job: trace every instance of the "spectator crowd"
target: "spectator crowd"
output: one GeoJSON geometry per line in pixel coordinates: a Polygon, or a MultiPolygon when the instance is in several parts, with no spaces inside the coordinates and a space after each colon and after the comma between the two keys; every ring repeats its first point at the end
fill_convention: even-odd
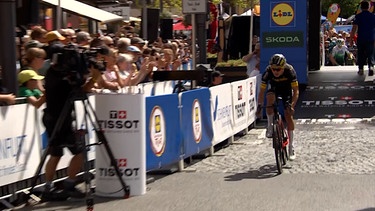
{"type": "Polygon", "coordinates": [[[44,95],[44,77],[46,74],[56,62],[54,56],[59,49],[69,46],[73,46],[83,49],[95,49],[99,48],[107,52],[106,55],[102,55],[96,59],[104,62],[105,68],[100,79],[95,81],[95,85],[92,91],[96,91],[106,89],[113,91],[117,91],[127,86],[132,86],[142,83],[152,81],[153,71],[166,70],[178,70],[187,69],[187,65],[191,59],[191,44],[187,37],[176,37],[175,39],[163,40],[159,37],[153,42],[149,42],[141,38],[134,30],[131,26],[124,26],[118,33],[104,34],[91,34],[85,31],[79,30],[74,30],[70,28],[48,31],[40,26],[33,26],[21,40],[16,40],[17,44],[17,60],[20,64],[18,75],[19,90],[17,94],[4,94],[0,95],[0,99],[3,103],[10,104],[15,104],[15,97],[25,97],[29,103],[38,108],[45,102],[44,95]]]}

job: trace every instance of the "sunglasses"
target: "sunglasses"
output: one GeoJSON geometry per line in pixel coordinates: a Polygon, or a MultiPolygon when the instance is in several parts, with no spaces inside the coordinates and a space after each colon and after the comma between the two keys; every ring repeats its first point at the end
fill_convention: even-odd
{"type": "Polygon", "coordinates": [[[272,68],[271,67],[272,71],[278,72],[282,70],[282,68],[272,68]]]}

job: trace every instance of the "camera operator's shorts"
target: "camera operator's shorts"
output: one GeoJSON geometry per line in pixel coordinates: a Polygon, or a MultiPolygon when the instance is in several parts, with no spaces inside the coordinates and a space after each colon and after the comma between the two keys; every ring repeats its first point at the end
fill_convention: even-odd
{"type": "Polygon", "coordinates": [[[69,116],[65,117],[65,121],[62,124],[61,128],[55,130],[57,130],[53,138],[52,136],[56,126],[57,120],[56,116],[48,114],[49,113],[44,112],[43,118],[42,120],[44,125],[45,125],[49,140],[48,147],[49,145],[48,154],[59,157],[64,155],[63,148],[67,147],[73,155],[79,154],[84,151],[85,147],[84,138],[82,139],[79,132],[73,131],[72,126],[72,118],[69,116]]]}

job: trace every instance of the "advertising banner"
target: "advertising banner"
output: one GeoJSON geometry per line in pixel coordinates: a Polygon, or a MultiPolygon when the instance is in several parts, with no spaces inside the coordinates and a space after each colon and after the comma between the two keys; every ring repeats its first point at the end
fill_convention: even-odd
{"type": "Polygon", "coordinates": [[[211,95],[211,112],[213,128],[213,137],[212,144],[215,145],[225,140],[233,135],[233,126],[234,124],[232,108],[232,101],[227,99],[231,99],[231,87],[230,83],[220,85],[211,87],[210,89],[211,95]]]}
{"type": "Polygon", "coordinates": [[[41,157],[41,152],[42,142],[40,132],[35,132],[36,124],[36,115],[37,111],[31,104],[18,104],[20,105],[6,106],[0,106],[1,113],[0,118],[1,125],[0,142],[0,186],[20,181],[34,176],[41,157]]]}
{"type": "Polygon", "coordinates": [[[248,114],[249,110],[248,108],[249,104],[247,100],[248,99],[247,92],[248,90],[246,80],[242,80],[240,81],[232,82],[231,85],[232,89],[231,94],[232,92],[233,116],[234,121],[233,132],[234,134],[238,133],[243,130],[248,126],[248,114]]]}
{"type": "MultiPolygon", "coordinates": [[[[96,109],[100,125],[103,130],[108,143],[113,153],[121,173],[122,178],[126,184],[130,186],[130,196],[146,194],[146,178],[145,131],[145,96],[142,94],[98,94],[96,97],[96,109]]],[[[124,191],[118,177],[115,172],[104,146],[101,145],[96,148],[96,189],[95,193],[100,196],[113,197],[124,197],[124,191]]]]}
{"type": "Polygon", "coordinates": [[[146,169],[147,171],[159,169],[171,164],[176,163],[179,161],[182,154],[182,143],[180,131],[180,123],[179,102],[177,94],[171,94],[169,95],[146,97],[146,156],[146,169]]]}
{"type": "Polygon", "coordinates": [[[211,112],[210,107],[210,92],[208,88],[202,88],[183,92],[179,94],[179,98],[181,107],[181,131],[184,147],[184,158],[189,157],[211,147],[212,143],[213,134],[212,129],[211,112]]]}
{"type": "Polygon", "coordinates": [[[307,4],[306,0],[290,1],[270,0],[262,0],[261,2],[262,14],[260,32],[261,30],[261,46],[262,50],[261,57],[261,73],[263,73],[268,64],[270,59],[273,54],[280,53],[286,57],[287,62],[293,65],[297,73],[298,80],[300,84],[307,84],[308,67],[307,58],[307,13],[307,4]]]}
{"type": "Polygon", "coordinates": [[[247,90],[246,92],[248,105],[247,109],[248,109],[247,115],[248,113],[247,120],[247,125],[251,125],[256,119],[257,100],[256,96],[257,76],[256,76],[246,79],[247,86],[247,90]]]}

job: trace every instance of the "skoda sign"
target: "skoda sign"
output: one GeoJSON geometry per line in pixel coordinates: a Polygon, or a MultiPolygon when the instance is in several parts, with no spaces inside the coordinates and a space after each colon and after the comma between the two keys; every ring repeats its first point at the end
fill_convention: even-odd
{"type": "Polygon", "coordinates": [[[267,48],[284,47],[282,48],[289,47],[303,47],[304,45],[304,39],[303,32],[301,31],[281,31],[279,32],[263,32],[262,37],[263,47],[267,48]]]}
{"type": "Polygon", "coordinates": [[[275,3],[271,11],[271,27],[284,26],[296,27],[295,26],[295,14],[293,2],[285,2],[281,3],[275,3]]]}

